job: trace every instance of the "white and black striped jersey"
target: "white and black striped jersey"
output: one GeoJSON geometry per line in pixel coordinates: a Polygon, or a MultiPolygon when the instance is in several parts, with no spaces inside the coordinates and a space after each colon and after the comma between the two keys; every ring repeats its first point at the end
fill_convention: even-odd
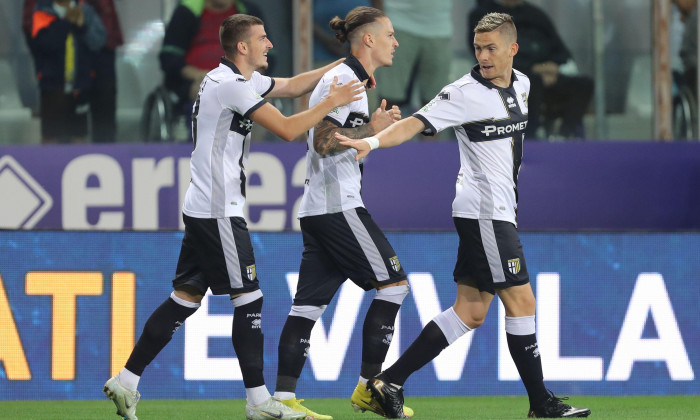
{"type": "MultiPolygon", "coordinates": [[[[314,127],[308,133],[307,143],[305,188],[299,211],[299,217],[341,212],[350,209],[364,206],[360,193],[362,173],[362,164],[355,161],[356,153],[354,149],[348,149],[335,154],[321,155],[314,150],[314,127]]],[[[338,76],[338,84],[347,83],[353,79],[365,80],[370,77],[359,61],[354,56],[348,56],[344,62],[325,73],[310,96],[309,107],[314,106],[327,96],[334,77],[338,76]]],[[[369,122],[368,102],[366,92],[363,92],[361,99],[344,106],[335,108],[323,119],[341,127],[351,128],[360,126],[369,122]]]]}
{"type": "Polygon", "coordinates": [[[202,218],[244,217],[243,208],[245,201],[245,172],[250,146],[250,133],[253,125],[249,115],[267,102],[262,98],[274,88],[274,80],[257,72],[253,72],[251,79],[247,81],[231,61],[222,57],[222,63],[207,74],[201,84],[198,96],[193,107],[192,128],[194,147],[190,161],[191,181],[185,196],[183,206],[183,213],[191,217],[202,218]]]}
{"type": "Polygon", "coordinates": [[[498,87],[482,77],[477,64],[470,73],[448,85],[430,102],[415,114],[426,126],[425,134],[431,135],[450,127],[454,128],[459,143],[460,157],[460,168],[456,185],[456,196],[453,203],[453,217],[502,220],[516,224],[517,200],[517,180],[521,162],[524,132],[527,125],[528,103],[530,80],[522,73],[513,69],[511,84],[507,89],[498,87]]]}

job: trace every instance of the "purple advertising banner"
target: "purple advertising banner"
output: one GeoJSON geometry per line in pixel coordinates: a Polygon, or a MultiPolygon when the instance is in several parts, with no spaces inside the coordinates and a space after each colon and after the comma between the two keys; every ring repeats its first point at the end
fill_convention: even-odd
{"type": "MultiPolygon", "coordinates": [[[[0,147],[0,229],[132,230],[172,230],[181,228],[180,205],[189,182],[190,144],[120,144],[112,145],[0,147]]],[[[700,145],[687,143],[528,143],[524,147],[523,164],[519,179],[519,227],[525,230],[700,230],[700,145]]],[[[362,195],[367,208],[381,228],[395,230],[452,230],[451,205],[454,195],[454,185],[459,169],[459,154],[456,142],[411,142],[393,149],[373,151],[365,163],[362,195]]],[[[305,144],[285,144],[281,143],[253,143],[247,172],[249,183],[247,190],[249,229],[263,231],[297,230],[296,214],[305,179],[305,144]]]]}

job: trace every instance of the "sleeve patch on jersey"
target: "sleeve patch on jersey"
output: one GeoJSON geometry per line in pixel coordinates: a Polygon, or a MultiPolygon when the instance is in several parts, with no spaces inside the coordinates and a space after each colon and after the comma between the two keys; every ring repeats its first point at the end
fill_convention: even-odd
{"type": "Polygon", "coordinates": [[[449,100],[450,98],[450,96],[448,92],[442,91],[444,92],[440,92],[437,96],[437,99],[440,100],[449,100]]]}

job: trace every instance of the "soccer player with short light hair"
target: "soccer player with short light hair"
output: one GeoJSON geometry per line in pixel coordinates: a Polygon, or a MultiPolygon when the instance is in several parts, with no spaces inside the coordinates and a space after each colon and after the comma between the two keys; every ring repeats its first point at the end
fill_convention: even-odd
{"type": "Polygon", "coordinates": [[[373,149],[397,146],[420,132],[431,136],[449,127],[454,128],[458,140],[461,166],[458,174],[452,215],[460,239],[454,279],[457,284],[457,296],[454,305],[437,316],[427,324],[418,337],[394,364],[368,382],[370,390],[389,418],[403,418],[403,385],[409,376],[436,357],[441,351],[460,337],[482,324],[495,294],[501,299],[506,311],[505,327],[509,350],[528,393],[530,405],[528,417],[556,418],[563,417],[588,417],[590,409],[571,407],[545,387],[536,335],[535,313],[536,305],[516,225],[518,171],[521,163],[524,132],[527,125],[529,80],[524,74],[512,68],[513,58],[518,53],[517,32],[511,17],[506,14],[492,13],[483,17],[475,29],[474,48],[478,63],[469,74],[448,85],[431,101],[412,116],[394,124],[373,137],[356,140],[337,134],[340,144],[354,148],[358,151],[356,159],[364,158],[373,149]]]}

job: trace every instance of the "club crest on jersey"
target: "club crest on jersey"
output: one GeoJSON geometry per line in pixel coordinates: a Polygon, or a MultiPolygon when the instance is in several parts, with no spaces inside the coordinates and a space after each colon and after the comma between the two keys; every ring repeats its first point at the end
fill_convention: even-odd
{"type": "Polygon", "coordinates": [[[253,122],[249,119],[245,118],[247,119],[242,119],[239,123],[239,127],[242,128],[243,128],[248,132],[250,132],[252,128],[253,124],[253,122]]]}
{"type": "Polygon", "coordinates": [[[520,261],[519,257],[518,258],[512,259],[508,260],[508,267],[510,272],[515,275],[519,273],[521,268],[520,261]]]}
{"type": "Polygon", "coordinates": [[[394,256],[389,259],[392,269],[397,272],[401,269],[401,265],[397,256],[394,256]]]}
{"type": "Polygon", "coordinates": [[[522,98],[524,103],[525,103],[526,106],[528,106],[528,98],[526,94],[526,93],[522,92],[524,93],[521,93],[522,98]]]}
{"type": "Polygon", "coordinates": [[[246,269],[247,275],[249,280],[252,281],[256,278],[256,268],[254,264],[253,265],[247,266],[246,269]]]}

